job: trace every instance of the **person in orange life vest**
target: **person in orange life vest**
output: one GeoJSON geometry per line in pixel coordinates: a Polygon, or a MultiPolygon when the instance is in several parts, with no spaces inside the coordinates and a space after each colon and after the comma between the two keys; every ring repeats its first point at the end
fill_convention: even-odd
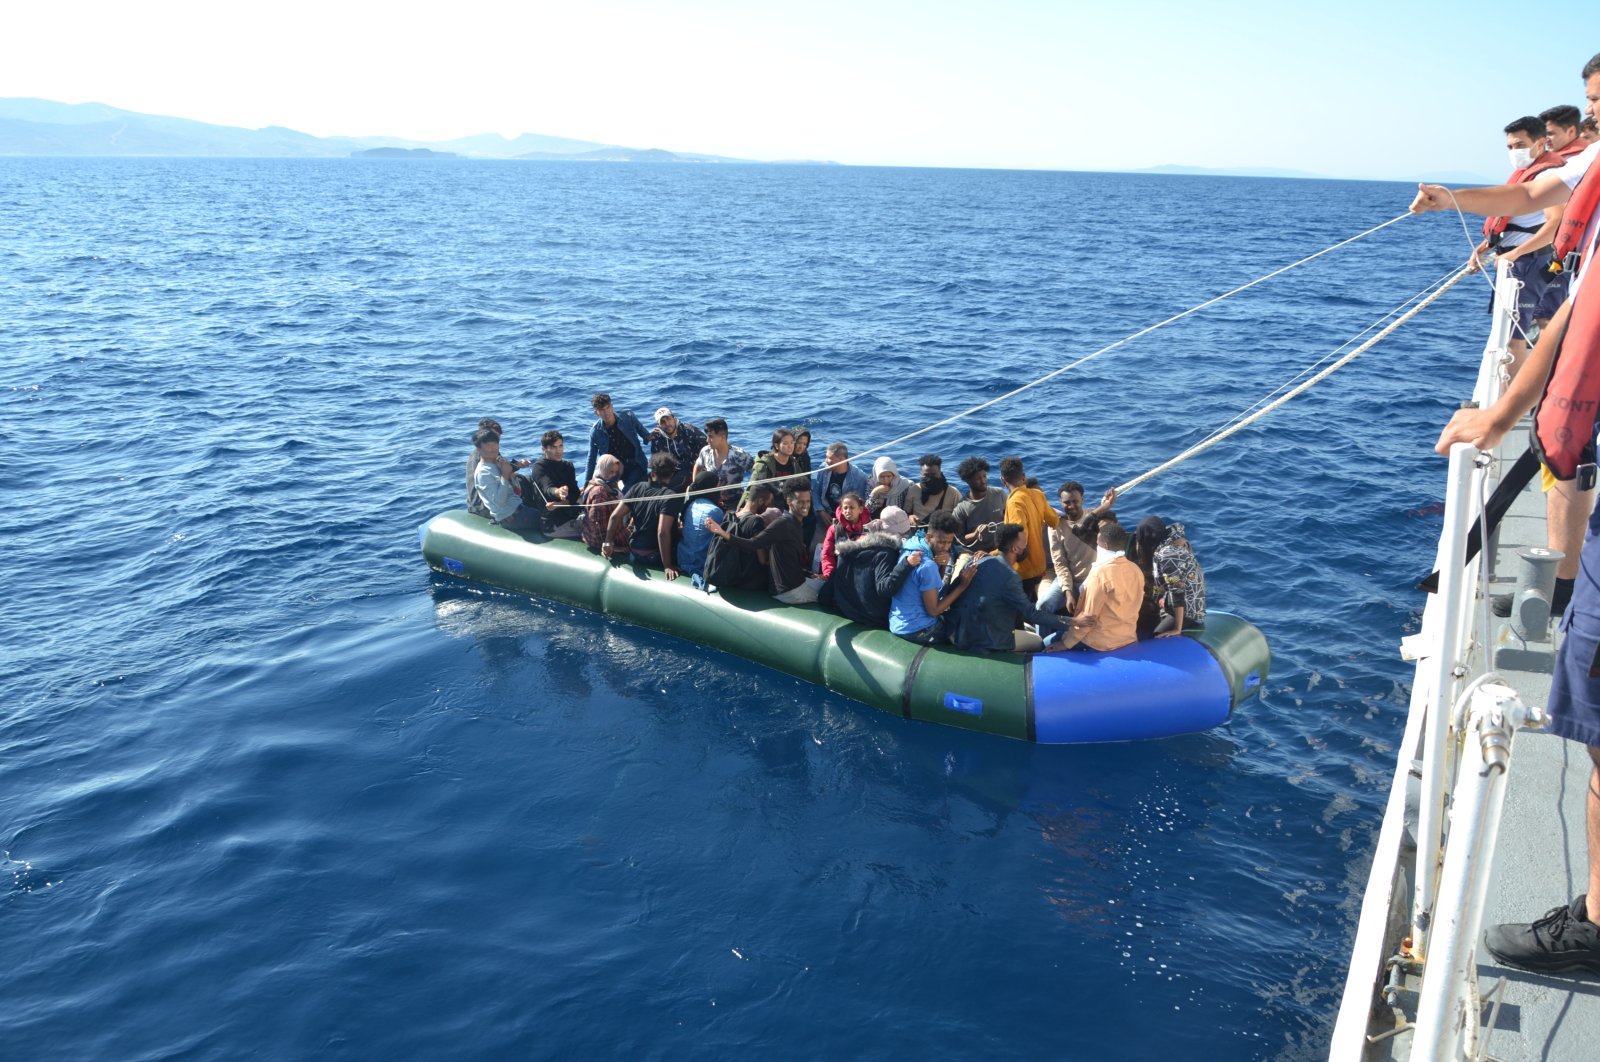
{"type": "MultiPolygon", "coordinates": [[[[1593,164],[1600,155],[1600,145],[1591,145],[1560,168],[1545,171],[1526,183],[1450,191],[1439,185],[1421,184],[1410,209],[1414,213],[1460,209],[1475,214],[1513,216],[1557,206],[1565,207],[1556,235],[1552,261],[1569,274],[1569,302],[1578,282],[1582,248],[1589,247],[1600,202],[1600,167],[1593,164]]],[[[1555,608],[1564,608],[1577,578],[1585,529],[1595,502],[1594,490],[1579,490],[1576,483],[1546,476],[1548,546],[1564,555],[1557,568],[1555,608]]],[[[1553,336],[1544,358],[1529,356],[1522,372],[1532,374],[1526,382],[1518,378],[1494,408],[1466,411],[1459,421],[1462,441],[1484,438],[1503,417],[1494,410],[1510,409],[1518,400],[1527,402],[1507,423],[1512,424],[1538,400],[1548,374],[1558,338],[1558,319],[1564,328],[1565,316],[1558,310],[1544,332],[1553,336]]],[[[1592,118],[1600,108],[1600,55],[1595,56],[1583,67],[1587,108],[1592,118]]]]}
{"type": "Polygon", "coordinates": [[[1588,142],[1579,135],[1580,127],[1583,121],[1582,111],[1569,104],[1561,104],[1540,113],[1539,118],[1545,123],[1549,150],[1553,151],[1565,160],[1575,157],[1588,147],[1588,142]]]}
{"type": "Polygon", "coordinates": [[[1015,566],[1029,602],[1035,601],[1046,569],[1047,551],[1044,529],[1058,527],[1060,516],[1037,487],[1028,486],[1022,460],[1015,456],[1007,456],[1000,461],[999,470],[1007,491],[1004,521],[1020,525],[1024,528],[1027,550],[1015,566]]]}
{"type": "MultiPolygon", "coordinates": [[[[1527,338],[1537,322],[1542,328],[1561,301],[1559,296],[1553,305],[1547,305],[1552,277],[1548,270],[1552,257],[1551,246],[1562,215],[1562,207],[1558,206],[1521,215],[1489,217],[1483,224],[1484,239],[1474,248],[1468,265],[1474,272],[1482,266],[1483,256],[1490,251],[1511,267],[1511,276],[1520,284],[1515,311],[1518,320],[1508,347],[1511,358],[1508,373],[1513,377],[1527,354],[1527,338]]],[[[1506,184],[1526,183],[1546,171],[1565,165],[1565,158],[1547,149],[1546,124],[1536,117],[1524,116],[1505,126],[1506,143],[1513,170],[1506,184]]]]}
{"type": "MultiPolygon", "coordinates": [[[[1600,536],[1592,530],[1579,555],[1578,580],[1561,624],[1566,635],[1558,649],[1548,703],[1551,733],[1585,744],[1592,765],[1587,804],[1587,891],[1535,921],[1492,926],[1485,934],[1485,947],[1502,962],[1539,972],[1600,974],[1600,676],[1600,536]]],[[[1523,370],[1496,402],[1484,409],[1457,411],[1445,428],[1436,447],[1442,454],[1461,441],[1482,449],[1495,447],[1541,396],[1559,349],[1562,354],[1561,376],[1600,364],[1600,282],[1589,276],[1596,235],[1594,219],[1588,217],[1578,249],[1582,257],[1568,297],[1537,342],[1523,370]]],[[[1590,114],[1600,112],[1600,54],[1584,67],[1590,114]]],[[[1592,215],[1593,180],[1586,177],[1571,195],[1566,221],[1587,205],[1592,215]]],[[[1538,204],[1541,193],[1535,186],[1548,179],[1563,180],[1559,169],[1520,187],[1525,198],[1538,204]]],[[[1573,161],[1593,160],[1593,146],[1573,161]]],[[[1480,196],[1470,199],[1471,210],[1485,205],[1480,196]]],[[[1543,435],[1543,409],[1535,430],[1543,435]]]]}
{"type": "MultiPolygon", "coordinates": [[[[1565,104],[1550,108],[1540,114],[1540,119],[1545,122],[1550,151],[1565,161],[1575,158],[1588,148],[1590,142],[1578,135],[1583,118],[1582,113],[1574,106],[1565,104]]],[[[1550,312],[1540,315],[1539,325],[1543,328],[1552,312],[1567,296],[1570,277],[1569,273],[1552,268],[1544,304],[1550,312]]],[[[1553,232],[1550,237],[1553,245],[1554,239],[1553,232]]]]}

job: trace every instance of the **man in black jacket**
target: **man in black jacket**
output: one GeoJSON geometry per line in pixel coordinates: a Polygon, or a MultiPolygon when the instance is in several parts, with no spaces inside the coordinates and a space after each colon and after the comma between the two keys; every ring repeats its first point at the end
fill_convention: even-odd
{"type": "Polygon", "coordinates": [[[546,505],[544,532],[552,537],[577,539],[581,536],[578,521],[582,513],[582,506],[577,504],[579,493],[573,463],[564,460],[564,438],[558,430],[545,431],[541,439],[542,457],[529,469],[529,477],[537,488],[546,505]]]}
{"type": "Polygon", "coordinates": [[[704,581],[709,589],[766,590],[768,581],[765,561],[758,553],[742,551],[730,544],[730,539],[750,539],[763,532],[767,525],[760,514],[772,505],[774,494],[771,484],[759,483],[751,487],[744,506],[726,522],[727,537],[715,537],[710,543],[704,571],[704,581]]]}
{"type": "Polygon", "coordinates": [[[752,553],[767,549],[770,590],[775,599],[787,604],[805,604],[817,601],[823,580],[809,570],[810,552],[806,544],[803,523],[811,508],[811,485],[804,479],[789,481],[784,492],[787,510],[766,529],[752,538],[732,537],[716,520],[708,519],[705,526],[720,539],[740,551],[752,553]]]}
{"type": "Polygon", "coordinates": [[[819,598],[820,603],[859,623],[876,628],[887,628],[891,600],[913,569],[903,555],[903,542],[898,536],[888,532],[868,532],[857,539],[840,542],[836,547],[837,563],[819,598]]]}

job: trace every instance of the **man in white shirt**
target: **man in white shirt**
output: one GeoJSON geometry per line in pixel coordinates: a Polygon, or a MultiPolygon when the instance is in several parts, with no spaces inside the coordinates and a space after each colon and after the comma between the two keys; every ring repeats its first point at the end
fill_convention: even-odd
{"type": "MultiPolygon", "coordinates": [[[[1600,537],[1592,536],[1584,543],[1580,533],[1567,555],[1577,561],[1572,599],[1561,624],[1566,634],[1557,652],[1548,705],[1550,732],[1584,745],[1592,764],[1587,809],[1588,868],[1586,891],[1534,921],[1491,926],[1485,934],[1486,949],[1502,962],[1541,973],[1600,976],[1600,537]]],[[[1437,445],[1441,453],[1462,441],[1487,450],[1497,444],[1542,395],[1559,347],[1586,366],[1600,360],[1600,288],[1583,283],[1594,255],[1595,216],[1589,218],[1576,248],[1585,255],[1567,298],[1538,341],[1523,369],[1500,398],[1487,409],[1459,411],[1447,425],[1437,445]]],[[[1541,175],[1531,182],[1502,189],[1478,189],[1455,193],[1463,209],[1496,213],[1519,213],[1518,202],[1537,209],[1568,202],[1580,176],[1566,171],[1593,169],[1598,148],[1592,146],[1564,167],[1541,175]]],[[[1600,115],[1600,54],[1583,68],[1590,115],[1600,115]]],[[[1440,187],[1423,185],[1412,210],[1447,209],[1450,197],[1440,187]]],[[[1579,214],[1595,187],[1588,184],[1573,200],[1579,214]]]]}
{"type": "MultiPolygon", "coordinates": [[[[1566,205],[1580,182],[1600,157],[1600,144],[1592,145],[1560,168],[1546,171],[1527,183],[1451,191],[1439,185],[1422,184],[1410,209],[1415,213],[1457,209],[1474,214],[1514,216],[1566,205]]],[[[1555,313],[1525,365],[1503,397],[1492,409],[1460,411],[1446,430],[1465,442],[1481,440],[1501,418],[1499,411],[1522,406],[1510,420],[1512,424],[1538,400],[1564,330],[1571,301],[1587,273],[1590,262],[1585,258],[1569,281],[1568,296],[1555,313]]],[[[1578,570],[1585,529],[1596,500],[1593,489],[1579,491],[1575,482],[1556,481],[1546,476],[1548,545],[1564,554],[1558,565],[1555,608],[1563,607],[1570,596],[1578,570]]],[[[1589,114],[1600,112],[1600,54],[1582,68],[1589,114]]],[[[1588,220],[1576,245],[1579,252],[1593,244],[1599,209],[1588,220]]]]}

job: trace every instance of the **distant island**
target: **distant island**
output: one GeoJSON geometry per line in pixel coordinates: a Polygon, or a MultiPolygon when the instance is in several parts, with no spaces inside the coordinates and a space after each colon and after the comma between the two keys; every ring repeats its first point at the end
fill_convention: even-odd
{"type": "MultiPolygon", "coordinates": [[[[654,148],[644,149],[526,132],[514,139],[495,134],[483,134],[436,142],[422,142],[384,136],[319,137],[275,125],[258,129],[216,125],[181,118],[133,112],[98,103],[70,104],[34,98],[0,98],[0,155],[205,157],[450,158],[591,162],[764,165],[768,162],[654,148]]],[[[784,164],[837,165],[833,163],[803,163],[786,160],[784,164]]]]}
{"type": "Polygon", "coordinates": [[[424,148],[377,147],[351,152],[351,157],[366,158],[415,159],[461,158],[458,153],[441,151],[424,148]]]}

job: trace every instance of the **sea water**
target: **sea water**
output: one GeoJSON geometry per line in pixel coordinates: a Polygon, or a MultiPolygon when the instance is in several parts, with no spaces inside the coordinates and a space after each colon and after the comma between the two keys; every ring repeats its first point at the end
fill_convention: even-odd
{"type": "MultiPolygon", "coordinates": [[[[1474,376],[1489,293],[1475,280],[1290,406],[1118,502],[1125,523],[1151,513],[1184,522],[1208,577],[1208,604],[1255,621],[1275,651],[1268,688],[1213,733],[1150,743],[1051,749],[899,719],[745,662],[593,614],[431,576],[418,552],[417,525],[462,501],[469,432],[487,414],[506,424],[506,450],[535,456],[541,431],[561,428],[582,474],[595,390],[647,419],[662,404],[695,422],[722,415],[752,453],[782,424],[863,449],[995,396],[1141,328],[1403,212],[1410,191],[1396,184],[1093,174],[742,166],[0,158],[0,473],[6,597],[0,629],[0,1029],[11,1058],[596,1057],[1316,1057],[1329,1031],[1408,694],[1396,642],[1415,627],[1439,522],[1443,467],[1430,443],[1474,376]]],[[[1463,260],[1469,247],[1454,216],[1408,220],[893,451],[913,476],[919,454],[1021,456],[1049,493],[1068,477],[1099,493],[1173,456],[1350,340],[1463,260]]]]}

